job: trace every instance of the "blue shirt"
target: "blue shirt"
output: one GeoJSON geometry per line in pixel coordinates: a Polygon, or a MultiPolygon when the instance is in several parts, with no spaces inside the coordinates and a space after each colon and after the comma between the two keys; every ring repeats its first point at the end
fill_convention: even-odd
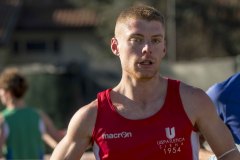
{"type": "Polygon", "coordinates": [[[208,89],[207,93],[212,100],[215,105],[215,106],[220,117],[224,122],[230,130],[234,138],[236,144],[240,144],[240,72],[233,75],[226,80],[222,82],[218,83],[215,84],[208,89]]]}

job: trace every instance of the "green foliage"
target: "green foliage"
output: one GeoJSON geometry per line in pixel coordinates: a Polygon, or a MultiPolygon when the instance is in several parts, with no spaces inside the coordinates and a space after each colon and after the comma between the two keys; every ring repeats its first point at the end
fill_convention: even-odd
{"type": "Polygon", "coordinates": [[[212,1],[199,1],[195,0],[187,1],[182,1],[178,0],[176,4],[176,8],[177,42],[177,58],[180,60],[189,60],[202,58],[206,57],[211,58],[217,57],[232,56],[237,56],[239,52],[238,44],[239,40],[235,35],[239,35],[240,18],[237,13],[239,13],[240,6],[235,4],[233,6],[233,1],[223,1],[223,2],[211,0],[212,1]]]}
{"type": "MultiPolygon", "coordinates": [[[[175,3],[176,39],[176,54],[177,60],[190,60],[202,58],[209,58],[231,56],[237,56],[240,50],[239,48],[240,16],[240,5],[238,1],[234,0],[223,1],[211,0],[170,0],[166,1],[160,0],[111,0],[84,0],[80,1],[76,0],[69,0],[71,2],[79,7],[83,7],[92,8],[96,10],[101,22],[97,29],[97,33],[103,40],[107,46],[109,46],[110,40],[114,35],[115,19],[121,10],[129,6],[139,4],[147,4],[160,9],[165,16],[167,21],[169,19],[167,12],[169,1],[173,2],[175,3]]],[[[166,29],[170,29],[167,25],[166,29]]]]}
{"type": "MultiPolygon", "coordinates": [[[[239,15],[240,5],[236,1],[232,0],[227,1],[205,0],[200,1],[196,0],[175,0],[176,24],[176,44],[177,60],[189,60],[210,57],[236,56],[239,52],[239,40],[238,36],[240,31],[240,19],[239,15]]],[[[167,10],[168,1],[150,0],[124,0],[120,1],[116,0],[111,1],[107,0],[92,0],[90,1],[81,1],[82,5],[90,6],[96,9],[97,12],[102,23],[98,27],[97,32],[104,40],[107,45],[109,44],[110,40],[114,35],[114,28],[116,16],[122,9],[132,5],[141,4],[146,4],[151,5],[161,10],[168,20],[166,12],[167,10]]]]}

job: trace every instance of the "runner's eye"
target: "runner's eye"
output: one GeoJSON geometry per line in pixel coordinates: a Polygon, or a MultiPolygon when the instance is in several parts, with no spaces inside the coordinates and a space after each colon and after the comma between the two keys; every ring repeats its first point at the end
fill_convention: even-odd
{"type": "Polygon", "coordinates": [[[163,41],[159,38],[156,38],[151,40],[152,44],[158,44],[162,42],[163,41]]]}
{"type": "Polygon", "coordinates": [[[137,43],[142,43],[143,41],[143,39],[139,37],[131,37],[130,40],[130,42],[137,43]]]}

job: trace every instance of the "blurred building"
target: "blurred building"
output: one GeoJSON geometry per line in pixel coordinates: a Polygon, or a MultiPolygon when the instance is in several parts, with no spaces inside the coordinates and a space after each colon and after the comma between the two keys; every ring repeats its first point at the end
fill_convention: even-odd
{"type": "Polygon", "coordinates": [[[0,67],[9,64],[40,63],[60,63],[72,61],[85,61],[88,56],[98,55],[102,47],[100,38],[95,33],[96,26],[99,22],[96,13],[91,10],[83,8],[77,8],[63,0],[0,0],[0,67]]]}
{"type": "Polygon", "coordinates": [[[112,72],[113,64],[103,61],[103,53],[106,49],[101,38],[95,33],[96,27],[100,22],[95,11],[85,8],[76,7],[64,0],[0,0],[0,71],[6,66],[16,65],[25,72],[30,83],[30,90],[26,98],[26,102],[33,105],[34,107],[41,108],[47,112],[59,126],[65,126],[72,115],[79,107],[89,102],[95,98],[97,92],[109,86],[114,78],[118,78],[112,72]]]}

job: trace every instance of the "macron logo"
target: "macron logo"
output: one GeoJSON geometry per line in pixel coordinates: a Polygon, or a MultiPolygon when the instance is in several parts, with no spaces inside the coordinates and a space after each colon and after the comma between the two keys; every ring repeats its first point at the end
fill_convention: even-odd
{"type": "Polygon", "coordinates": [[[116,139],[123,138],[121,139],[127,138],[131,138],[132,137],[132,133],[130,132],[121,132],[119,133],[112,133],[106,134],[108,133],[103,134],[102,137],[104,139],[116,139]]]}

